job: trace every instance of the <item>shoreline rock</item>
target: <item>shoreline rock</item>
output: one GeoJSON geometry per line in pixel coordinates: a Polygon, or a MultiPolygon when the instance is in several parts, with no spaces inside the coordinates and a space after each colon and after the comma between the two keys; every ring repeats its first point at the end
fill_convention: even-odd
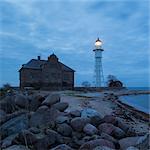
{"type": "MultiPolygon", "coordinates": [[[[104,115],[104,116],[93,108],[84,108],[81,110],[76,110],[76,109],[69,111],[69,102],[60,101],[60,94],[48,94],[48,96],[44,96],[44,94],[38,93],[38,94],[33,92],[30,95],[21,93],[12,97],[7,97],[5,103],[2,99],[2,108],[0,112],[2,119],[0,122],[1,135],[2,139],[0,142],[0,146],[8,150],[12,149],[16,150],[27,150],[31,149],[42,150],[60,150],[58,149],[67,150],[80,149],[86,150],[90,149],[99,150],[112,150],[121,148],[122,149],[126,148],[129,150],[134,149],[132,150],[143,149],[145,146],[147,149],[148,143],[149,135],[145,136],[138,136],[134,130],[130,125],[126,124],[123,120],[128,119],[125,115],[128,113],[124,113],[120,116],[113,113],[108,115],[104,115]],[[9,103],[7,99],[12,99],[9,103]],[[6,108],[8,103],[9,109],[6,108]],[[9,104],[13,101],[13,104],[9,104]],[[13,105],[13,110],[11,109],[13,105]]],[[[115,101],[114,95],[112,100],[115,101]]]]}

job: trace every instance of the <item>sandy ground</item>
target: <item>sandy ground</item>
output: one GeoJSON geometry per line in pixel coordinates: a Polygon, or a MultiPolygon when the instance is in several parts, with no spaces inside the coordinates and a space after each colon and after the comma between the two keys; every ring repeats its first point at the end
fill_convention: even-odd
{"type": "MultiPolygon", "coordinates": [[[[103,116],[113,114],[116,110],[120,109],[117,104],[109,100],[105,100],[104,97],[104,93],[112,93],[111,91],[99,92],[86,92],[88,93],[73,91],[62,91],[58,92],[53,92],[54,93],[59,93],[61,96],[61,101],[64,102],[68,102],[69,104],[69,106],[67,110],[66,111],[74,110],[79,109],[77,110],[81,110],[85,108],[92,108],[96,110],[103,116]]],[[[125,114],[129,119],[125,119],[124,117],[120,116],[124,123],[128,124],[132,129],[136,131],[136,133],[143,135],[144,134],[148,132],[149,132],[149,123],[140,119],[135,118],[135,116],[134,116],[129,113],[128,114],[128,110],[124,110],[125,114]]],[[[127,91],[122,91],[118,92],[118,95],[122,95],[127,94],[127,91]]],[[[44,96],[52,92],[43,91],[39,93],[42,93],[44,96]]],[[[117,96],[117,92],[112,92],[115,93],[117,96]]]]}
{"type": "Polygon", "coordinates": [[[106,101],[104,101],[100,98],[84,98],[69,96],[64,96],[64,94],[61,98],[61,101],[66,102],[70,103],[69,104],[69,109],[68,107],[67,111],[78,109],[78,110],[82,110],[84,108],[92,108],[98,111],[103,116],[110,114],[113,112],[113,107],[116,107],[115,104],[112,104],[106,101]]]}

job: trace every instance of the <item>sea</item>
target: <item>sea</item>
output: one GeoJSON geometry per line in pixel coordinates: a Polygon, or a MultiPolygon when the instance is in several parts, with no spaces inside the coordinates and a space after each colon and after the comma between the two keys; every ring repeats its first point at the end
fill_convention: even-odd
{"type": "MultiPolygon", "coordinates": [[[[146,113],[150,114],[150,94],[139,94],[141,95],[137,95],[121,96],[120,99],[121,101],[127,104],[132,106],[137,109],[146,113]]],[[[150,92],[150,87],[131,87],[127,89],[132,90],[147,90],[145,91],[149,90],[150,92]]]]}

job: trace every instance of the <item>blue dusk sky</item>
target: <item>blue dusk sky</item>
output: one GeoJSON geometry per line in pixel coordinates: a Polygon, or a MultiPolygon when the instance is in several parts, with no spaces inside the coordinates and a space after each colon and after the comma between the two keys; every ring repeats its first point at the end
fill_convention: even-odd
{"type": "Polygon", "coordinates": [[[127,86],[133,87],[134,86],[138,87],[142,86],[144,87],[148,86],[149,70],[149,22],[149,0],[0,0],[0,69],[0,87],[5,83],[9,83],[14,86],[19,86],[19,75],[18,71],[23,64],[28,62],[31,58],[37,58],[37,55],[41,55],[41,59],[47,59],[48,56],[54,52],[58,56],[59,60],[75,70],[75,85],[81,85],[82,82],[87,80],[93,84],[94,78],[94,52],[93,52],[95,40],[99,37],[103,42],[103,67],[105,80],[109,74],[114,75],[123,82],[127,86]]]}

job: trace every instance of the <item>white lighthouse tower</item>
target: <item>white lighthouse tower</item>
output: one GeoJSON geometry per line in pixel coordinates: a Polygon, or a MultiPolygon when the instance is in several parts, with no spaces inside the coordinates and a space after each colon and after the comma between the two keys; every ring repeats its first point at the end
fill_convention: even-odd
{"type": "Polygon", "coordinates": [[[95,53],[95,86],[98,87],[102,87],[102,83],[104,83],[103,69],[102,66],[102,51],[105,51],[101,48],[102,46],[102,41],[98,38],[95,43],[95,49],[93,50],[95,53]]]}

